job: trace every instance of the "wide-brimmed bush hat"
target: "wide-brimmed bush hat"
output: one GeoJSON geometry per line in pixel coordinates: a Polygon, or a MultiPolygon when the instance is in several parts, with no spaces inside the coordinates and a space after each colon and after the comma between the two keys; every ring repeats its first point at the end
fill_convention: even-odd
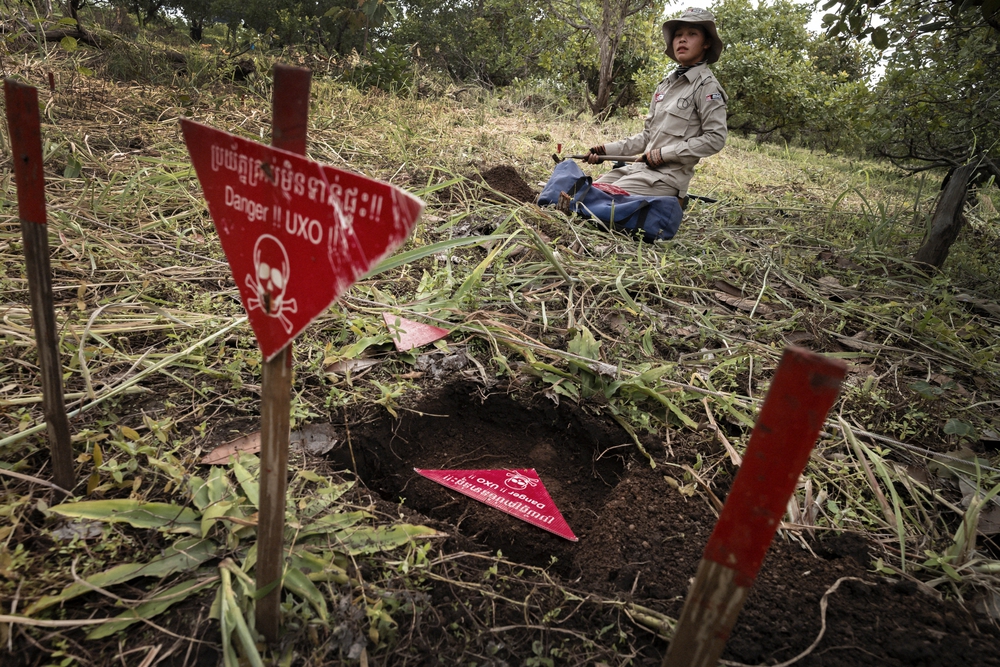
{"type": "Polygon", "coordinates": [[[667,20],[663,23],[662,30],[666,45],[666,54],[672,59],[676,61],[672,42],[675,30],[682,25],[697,25],[703,27],[711,39],[711,45],[706,54],[707,63],[716,63],[725,47],[717,31],[714,14],[704,9],[698,8],[686,8],[679,18],[667,20]]]}

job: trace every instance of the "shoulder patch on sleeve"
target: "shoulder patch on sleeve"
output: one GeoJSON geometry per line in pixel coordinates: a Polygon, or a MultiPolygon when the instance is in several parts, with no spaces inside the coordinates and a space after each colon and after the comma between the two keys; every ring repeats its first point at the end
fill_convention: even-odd
{"type": "Polygon", "coordinates": [[[720,99],[722,98],[722,93],[714,93],[706,95],[706,100],[710,100],[708,101],[720,99]]]}

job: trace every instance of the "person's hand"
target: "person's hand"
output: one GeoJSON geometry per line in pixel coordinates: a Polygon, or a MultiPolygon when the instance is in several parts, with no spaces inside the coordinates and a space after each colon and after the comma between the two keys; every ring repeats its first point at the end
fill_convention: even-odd
{"type": "Polygon", "coordinates": [[[642,161],[646,162],[650,167],[655,168],[664,164],[666,162],[662,159],[661,150],[659,149],[653,149],[643,154],[642,161]]]}
{"type": "Polygon", "coordinates": [[[602,144],[590,148],[588,157],[585,161],[591,164],[596,164],[602,161],[602,156],[606,154],[605,146],[602,144]]]}

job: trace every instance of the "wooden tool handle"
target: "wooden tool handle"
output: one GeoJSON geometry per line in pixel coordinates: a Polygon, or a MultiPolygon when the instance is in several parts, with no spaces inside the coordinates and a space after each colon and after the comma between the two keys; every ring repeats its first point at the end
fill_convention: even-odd
{"type": "MultiPolygon", "coordinates": [[[[628,162],[626,163],[642,161],[642,155],[636,156],[599,155],[600,160],[601,162],[605,161],[628,162]]],[[[591,154],[584,154],[580,155],[565,156],[570,159],[587,160],[591,154]]]]}

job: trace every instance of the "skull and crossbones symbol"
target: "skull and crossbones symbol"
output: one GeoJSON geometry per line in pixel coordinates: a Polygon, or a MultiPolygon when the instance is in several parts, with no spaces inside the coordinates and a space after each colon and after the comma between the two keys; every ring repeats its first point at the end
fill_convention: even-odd
{"type": "Polygon", "coordinates": [[[297,313],[297,303],[295,299],[284,299],[290,275],[290,264],[286,250],[277,238],[269,234],[264,234],[257,239],[253,254],[255,271],[255,275],[246,274],[245,284],[256,296],[247,299],[247,310],[253,310],[259,308],[269,317],[278,318],[286,333],[290,333],[293,325],[284,313],[297,313]]]}
{"type": "Polygon", "coordinates": [[[505,485],[516,490],[523,491],[529,486],[533,487],[537,485],[539,479],[537,479],[516,471],[509,471],[505,480],[505,485]]]}

